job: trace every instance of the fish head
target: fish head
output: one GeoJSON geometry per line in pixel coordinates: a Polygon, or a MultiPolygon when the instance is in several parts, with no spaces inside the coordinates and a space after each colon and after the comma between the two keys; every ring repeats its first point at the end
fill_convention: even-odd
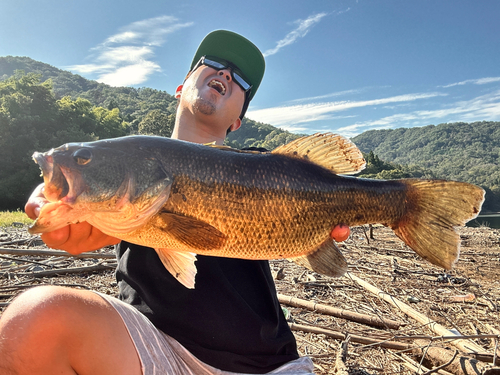
{"type": "Polygon", "coordinates": [[[77,202],[88,201],[98,202],[107,201],[112,197],[123,196],[123,189],[130,185],[132,175],[127,168],[127,162],[123,157],[123,153],[116,149],[106,149],[92,141],[88,143],[69,143],[42,153],[36,151],[33,155],[33,159],[41,168],[45,186],[44,191],[45,197],[51,202],[59,201],[71,205],[77,202]]]}
{"type": "Polygon", "coordinates": [[[48,201],[62,203],[85,213],[85,220],[102,230],[115,233],[129,231],[141,225],[161,208],[169,196],[171,183],[173,179],[159,158],[154,156],[145,137],[124,137],[114,139],[83,143],[69,143],[43,153],[35,152],[32,158],[41,168],[45,186],[44,193],[48,201]]]}

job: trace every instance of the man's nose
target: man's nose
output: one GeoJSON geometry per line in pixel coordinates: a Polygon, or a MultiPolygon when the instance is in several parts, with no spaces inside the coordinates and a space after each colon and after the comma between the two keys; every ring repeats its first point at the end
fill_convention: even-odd
{"type": "Polygon", "coordinates": [[[230,70],[226,69],[225,69],[218,71],[218,75],[224,78],[229,82],[233,81],[232,80],[232,78],[230,70]]]}

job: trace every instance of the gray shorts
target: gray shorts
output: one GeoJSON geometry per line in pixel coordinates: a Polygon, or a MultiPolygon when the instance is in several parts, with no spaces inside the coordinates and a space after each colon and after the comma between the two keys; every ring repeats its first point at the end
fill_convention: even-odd
{"type": "MultiPolygon", "coordinates": [[[[237,373],[219,370],[199,360],[177,341],[168,335],[159,330],[141,313],[133,307],[113,297],[101,293],[95,292],[107,301],[110,305],[114,307],[121,317],[135,346],[141,361],[142,371],[144,375],[162,374],[199,375],[237,375],[237,373]]],[[[313,375],[313,365],[311,359],[307,357],[302,357],[280,367],[268,374],[293,375],[313,375]]]]}

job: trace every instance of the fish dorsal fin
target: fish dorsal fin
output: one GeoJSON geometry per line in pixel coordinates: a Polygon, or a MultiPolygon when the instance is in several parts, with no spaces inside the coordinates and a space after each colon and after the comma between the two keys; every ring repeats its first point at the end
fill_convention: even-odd
{"type": "Polygon", "coordinates": [[[226,240],[226,235],[211,225],[203,221],[182,215],[164,211],[158,214],[155,225],[163,231],[168,233],[177,240],[188,247],[195,249],[201,249],[205,250],[216,249],[222,247],[226,240]]]}
{"type": "Polygon", "coordinates": [[[338,248],[335,243],[331,238],[327,238],[324,242],[319,245],[313,252],[303,256],[292,258],[290,260],[315,272],[334,277],[339,277],[345,274],[347,270],[347,263],[343,255],[338,248]]]}
{"type": "Polygon", "coordinates": [[[196,254],[188,252],[183,252],[173,251],[166,249],[155,249],[160,259],[165,267],[181,284],[190,289],[194,289],[195,285],[195,279],[197,271],[195,264],[196,258],[196,254]]]}
{"type": "Polygon", "coordinates": [[[271,152],[274,154],[281,154],[295,157],[305,159],[322,166],[337,174],[356,174],[365,168],[366,163],[360,150],[356,147],[352,141],[342,136],[331,133],[317,133],[312,135],[299,138],[287,144],[278,147],[271,152]]]}
{"type": "Polygon", "coordinates": [[[269,153],[268,151],[264,151],[264,149],[257,148],[251,149],[246,149],[240,150],[242,149],[236,149],[229,146],[223,145],[217,145],[214,143],[210,143],[208,144],[204,144],[205,146],[209,146],[209,147],[224,151],[230,151],[239,153],[256,154],[269,153]]]}

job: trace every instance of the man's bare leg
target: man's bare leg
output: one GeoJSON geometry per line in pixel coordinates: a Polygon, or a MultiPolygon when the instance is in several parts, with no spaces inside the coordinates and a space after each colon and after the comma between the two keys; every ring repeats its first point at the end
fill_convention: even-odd
{"type": "Polygon", "coordinates": [[[53,286],[44,286],[30,289],[18,297],[6,310],[0,320],[0,374],[33,375],[52,374],[106,375],[110,374],[137,375],[142,374],[139,357],[126,328],[118,313],[103,299],[93,292],[53,286]]]}

